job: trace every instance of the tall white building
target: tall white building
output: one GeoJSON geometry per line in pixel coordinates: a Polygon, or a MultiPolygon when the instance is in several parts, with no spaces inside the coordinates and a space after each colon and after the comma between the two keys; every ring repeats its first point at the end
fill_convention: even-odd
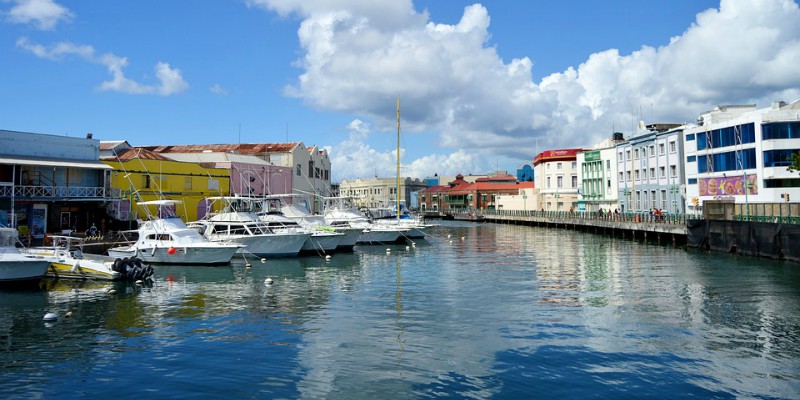
{"type": "Polygon", "coordinates": [[[618,167],[616,149],[615,145],[623,140],[619,133],[614,139],[607,139],[597,144],[590,150],[586,150],[577,154],[579,193],[578,206],[577,210],[594,212],[601,209],[605,211],[613,211],[619,207],[617,171],[618,167]]]}
{"type": "Polygon", "coordinates": [[[534,159],[534,179],[536,186],[539,190],[539,198],[537,202],[541,209],[545,211],[567,211],[571,209],[576,209],[578,201],[578,177],[577,154],[584,149],[562,149],[558,150],[547,150],[537,155],[534,159]]]}
{"type": "Polygon", "coordinates": [[[739,106],[719,106],[698,116],[698,125],[686,129],[684,139],[686,158],[686,173],[687,197],[690,209],[700,211],[705,200],[731,200],[736,203],[787,202],[787,195],[796,202],[800,197],[800,175],[786,171],[791,163],[791,155],[800,151],[800,99],[790,104],[775,102],[769,108],[756,109],[755,105],[739,106]]]}

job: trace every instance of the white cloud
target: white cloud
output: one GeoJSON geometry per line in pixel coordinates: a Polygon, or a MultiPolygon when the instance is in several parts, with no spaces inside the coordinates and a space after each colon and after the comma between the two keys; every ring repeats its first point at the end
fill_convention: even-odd
{"type": "Polygon", "coordinates": [[[228,95],[228,91],[224,89],[221,85],[215,83],[214,85],[209,88],[210,91],[215,94],[223,96],[227,96],[228,95]]]}
{"type": "MultiPolygon", "coordinates": [[[[331,159],[331,165],[338,166],[332,170],[332,182],[339,182],[344,179],[352,179],[360,177],[380,177],[395,176],[397,165],[396,151],[379,152],[367,144],[370,134],[370,125],[356,118],[347,127],[349,135],[347,139],[335,145],[325,147],[331,159]]],[[[448,155],[438,154],[431,154],[401,165],[401,176],[420,177],[431,176],[435,173],[442,175],[454,175],[459,172],[470,171],[485,171],[485,166],[481,164],[479,159],[475,154],[460,149],[448,155]]],[[[401,159],[407,153],[401,148],[401,159]]]]}
{"type": "MultiPolygon", "coordinates": [[[[299,97],[319,108],[362,115],[371,119],[378,130],[390,130],[394,121],[394,97],[402,98],[405,131],[439,131],[439,145],[489,158],[503,156],[524,160],[532,158],[537,137],[540,141],[538,149],[589,146],[610,135],[612,130],[631,132],[641,115],[649,122],[674,122],[693,121],[697,114],[718,104],[751,103],[766,105],[775,100],[794,100],[800,97],[800,69],[795,65],[800,57],[800,8],[793,0],[721,0],[720,7],[697,14],[696,21],[670,43],[657,48],[645,45],[629,55],[612,49],[592,54],[580,65],[533,82],[531,74],[532,60],[526,56],[506,63],[488,43],[490,19],[487,9],[478,4],[466,7],[459,23],[452,25],[430,22],[426,13],[417,13],[410,1],[336,1],[250,0],[246,3],[284,15],[295,14],[303,19],[297,32],[303,52],[296,64],[303,69],[296,83],[285,89],[288,95],[299,97]]],[[[353,145],[353,151],[371,150],[353,145]]]]}
{"type": "Polygon", "coordinates": [[[7,20],[13,23],[30,24],[34,24],[39,30],[53,30],[59,22],[68,22],[72,20],[74,16],[70,10],[58,4],[51,0],[11,0],[14,5],[7,14],[7,20]]]}
{"type": "Polygon", "coordinates": [[[189,85],[182,77],[180,69],[171,68],[169,64],[162,62],[157,63],[154,69],[158,84],[149,85],[136,82],[126,77],[123,70],[128,64],[127,58],[108,53],[98,55],[92,46],[86,45],[78,45],[68,42],[60,42],[48,48],[40,44],[29,42],[31,41],[24,37],[17,40],[16,46],[30,52],[38,57],[55,61],[74,55],[89,62],[105,66],[113,78],[109,81],[105,81],[99,86],[99,90],[107,90],[130,94],[155,94],[166,96],[182,92],[188,89],[189,85]]]}

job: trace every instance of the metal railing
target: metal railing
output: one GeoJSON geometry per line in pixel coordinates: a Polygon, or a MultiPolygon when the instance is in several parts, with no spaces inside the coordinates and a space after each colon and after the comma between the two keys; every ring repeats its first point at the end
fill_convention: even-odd
{"type": "Polygon", "coordinates": [[[82,198],[109,199],[120,198],[122,194],[121,189],[110,189],[99,187],[61,186],[0,186],[0,197],[12,197],[12,195],[18,199],[31,198],[82,198]]]}
{"type": "Polygon", "coordinates": [[[577,211],[548,211],[526,210],[483,210],[484,216],[491,218],[491,216],[516,217],[528,217],[548,219],[571,220],[588,220],[609,221],[632,222],[650,223],[673,224],[685,224],[687,218],[691,218],[691,215],[681,214],[662,214],[660,215],[647,212],[626,212],[622,213],[614,212],[605,212],[601,213],[597,212],[577,211]]]}

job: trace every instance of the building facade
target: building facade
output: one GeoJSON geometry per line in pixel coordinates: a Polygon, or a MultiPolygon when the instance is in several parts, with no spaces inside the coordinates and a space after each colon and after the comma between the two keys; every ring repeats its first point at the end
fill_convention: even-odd
{"type": "Polygon", "coordinates": [[[400,179],[399,185],[400,195],[397,196],[397,178],[360,178],[353,180],[344,180],[339,185],[339,192],[341,196],[351,196],[355,198],[355,204],[360,208],[370,209],[389,208],[394,207],[398,198],[403,206],[411,207],[412,203],[412,193],[418,192],[426,187],[425,181],[408,177],[400,179]]]}
{"type": "Polygon", "coordinates": [[[579,197],[577,210],[593,212],[600,210],[607,212],[618,211],[619,207],[617,170],[618,166],[617,159],[616,144],[622,141],[620,134],[618,140],[608,139],[594,146],[592,150],[580,152],[575,156],[579,167],[579,197]]]}
{"type": "Polygon", "coordinates": [[[682,139],[686,126],[678,124],[656,124],[645,126],[641,124],[641,130],[624,142],[618,144],[616,148],[618,193],[621,212],[648,212],[659,208],[663,213],[681,214],[685,213],[685,205],[684,166],[683,162],[684,146],[682,139]]]}
{"type": "Polygon", "coordinates": [[[791,163],[791,155],[800,151],[800,100],[792,103],[776,102],[770,107],[758,109],[753,105],[739,106],[720,106],[699,116],[698,125],[687,129],[683,141],[686,151],[686,183],[689,208],[698,212],[702,209],[703,202],[711,200],[724,200],[742,204],[753,203],[781,203],[800,198],[800,175],[788,172],[787,168],[791,163]]]}
{"type": "Polygon", "coordinates": [[[577,154],[584,150],[577,148],[571,149],[547,150],[537,155],[533,160],[535,180],[539,189],[539,196],[538,203],[542,211],[565,211],[577,209],[579,184],[578,177],[577,154]]]}
{"type": "Polygon", "coordinates": [[[431,186],[424,189],[419,195],[420,211],[429,212],[452,213],[458,213],[473,211],[497,209],[496,197],[500,195],[514,195],[519,194],[521,189],[534,188],[534,182],[517,182],[516,177],[503,172],[498,172],[493,176],[478,178],[473,182],[466,181],[460,174],[446,185],[431,186]]]}
{"type": "Polygon", "coordinates": [[[110,187],[108,180],[111,167],[99,162],[99,141],[88,134],[83,138],[0,130],[0,223],[18,229],[23,237],[29,233],[36,239],[42,239],[45,233],[59,233],[71,231],[84,231],[104,217],[104,203],[119,198],[121,192],[110,187]]]}

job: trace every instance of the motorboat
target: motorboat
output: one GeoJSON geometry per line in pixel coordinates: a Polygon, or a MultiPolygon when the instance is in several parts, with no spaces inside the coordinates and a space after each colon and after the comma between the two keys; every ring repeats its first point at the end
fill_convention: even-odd
{"type": "Polygon", "coordinates": [[[288,218],[292,219],[302,226],[317,231],[332,231],[343,235],[338,242],[336,250],[352,250],[358,239],[364,231],[363,228],[347,226],[348,225],[334,226],[326,222],[323,216],[311,214],[307,209],[294,202],[290,204],[284,204],[281,208],[282,214],[288,218]]]}
{"type": "Polygon", "coordinates": [[[345,235],[332,229],[325,229],[322,227],[311,228],[303,226],[298,220],[287,217],[282,210],[285,195],[270,195],[255,199],[258,204],[256,213],[261,220],[267,223],[270,229],[276,232],[284,231],[309,233],[310,236],[303,245],[301,252],[312,253],[310,252],[323,253],[332,252],[336,250],[341,240],[345,235]]]}
{"type": "Polygon", "coordinates": [[[396,207],[381,209],[386,211],[381,218],[373,218],[371,223],[376,224],[401,227],[409,230],[407,234],[407,238],[424,238],[426,235],[426,231],[433,227],[438,226],[435,224],[430,224],[425,222],[423,218],[409,214],[401,204],[399,215],[396,207]]]}
{"type": "Polygon", "coordinates": [[[293,256],[298,255],[307,239],[311,236],[311,232],[299,232],[288,230],[273,230],[250,209],[249,200],[245,198],[233,196],[208,198],[213,202],[222,202],[222,211],[209,213],[206,219],[193,222],[187,225],[196,229],[212,242],[233,243],[245,246],[238,251],[266,257],[293,256]]]}
{"type": "Polygon", "coordinates": [[[33,282],[40,280],[45,274],[50,266],[50,261],[42,257],[26,254],[20,251],[16,246],[19,241],[19,233],[15,228],[0,227],[0,283],[32,281],[33,282]]]}
{"type": "Polygon", "coordinates": [[[153,269],[139,258],[133,257],[127,258],[116,258],[108,256],[84,253],[82,248],[86,238],[78,237],[54,235],[49,237],[52,241],[52,246],[35,247],[24,250],[27,254],[43,258],[50,262],[50,266],[47,270],[46,276],[59,279],[121,280],[144,280],[152,278],[154,273],[153,269]]]}
{"type": "Polygon", "coordinates": [[[374,224],[359,211],[353,203],[354,197],[346,196],[339,196],[335,197],[324,197],[324,220],[334,228],[343,227],[353,227],[362,229],[362,233],[357,240],[357,244],[370,244],[393,243],[403,240],[407,237],[409,229],[400,226],[382,225],[374,224]]]}
{"type": "Polygon", "coordinates": [[[107,251],[110,257],[138,257],[148,263],[200,265],[227,264],[242,246],[234,243],[217,242],[209,240],[199,233],[197,229],[190,229],[174,212],[174,206],[181,202],[176,200],[155,200],[157,201],[140,202],[139,205],[145,207],[152,205],[157,207],[158,211],[155,217],[141,223],[138,229],[138,240],[131,245],[112,248],[107,251]]]}

